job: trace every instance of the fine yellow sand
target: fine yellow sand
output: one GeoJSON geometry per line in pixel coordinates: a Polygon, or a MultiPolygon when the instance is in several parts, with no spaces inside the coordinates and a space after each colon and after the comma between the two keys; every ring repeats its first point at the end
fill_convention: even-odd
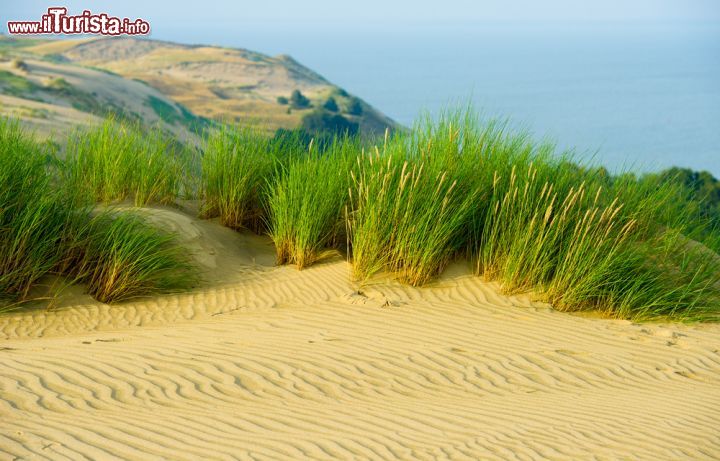
{"type": "Polygon", "coordinates": [[[429,287],[416,289],[385,281],[358,286],[349,281],[349,265],[339,256],[300,272],[291,267],[273,267],[273,247],[267,239],[237,233],[165,208],[152,212],[159,225],[178,231],[206,270],[207,285],[192,293],[112,306],[97,304],[76,289],[66,291],[54,311],[34,310],[0,317],[0,459],[416,459],[718,459],[720,455],[720,326],[639,324],[563,314],[523,297],[501,297],[493,284],[483,283],[459,262],[429,287]]]}

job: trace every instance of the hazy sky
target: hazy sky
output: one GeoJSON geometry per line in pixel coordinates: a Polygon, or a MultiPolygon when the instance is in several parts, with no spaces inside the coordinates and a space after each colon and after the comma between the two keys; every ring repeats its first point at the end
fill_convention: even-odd
{"type": "Polygon", "coordinates": [[[541,23],[549,21],[570,24],[587,21],[658,22],[720,21],[720,0],[584,0],[417,0],[407,1],[373,0],[354,1],[328,0],[300,1],[296,0],[260,1],[205,0],[196,2],[132,0],[119,1],[38,1],[34,0],[12,1],[2,0],[2,27],[5,32],[7,20],[30,20],[38,17],[51,5],[67,6],[71,13],[80,13],[83,9],[131,18],[141,17],[150,21],[155,38],[163,38],[186,28],[194,29],[194,36],[202,35],[204,29],[276,31],[304,29],[319,32],[326,28],[350,30],[368,27],[407,27],[437,24],[448,26],[497,21],[541,23]]]}

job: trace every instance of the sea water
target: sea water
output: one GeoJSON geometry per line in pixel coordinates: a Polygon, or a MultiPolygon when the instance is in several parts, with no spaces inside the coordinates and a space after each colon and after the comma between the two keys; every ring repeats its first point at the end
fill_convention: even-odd
{"type": "Polygon", "coordinates": [[[508,117],[515,125],[531,130],[537,138],[552,138],[560,149],[575,149],[579,156],[614,170],[654,171],[674,165],[709,171],[720,178],[720,25],[711,23],[675,24],[600,24],[570,25],[474,24],[397,28],[387,25],[364,29],[329,32],[294,30],[284,34],[241,33],[228,44],[274,54],[286,53],[330,80],[364,99],[398,122],[409,126],[423,110],[435,114],[450,103],[464,105],[470,97],[476,109],[490,117],[508,117]]]}

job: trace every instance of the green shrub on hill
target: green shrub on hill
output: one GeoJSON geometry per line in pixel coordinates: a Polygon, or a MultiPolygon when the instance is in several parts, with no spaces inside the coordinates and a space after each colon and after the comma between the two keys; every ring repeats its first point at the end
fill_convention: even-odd
{"type": "Polygon", "coordinates": [[[306,97],[297,89],[293,91],[289,100],[290,104],[293,109],[299,109],[310,108],[311,104],[310,100],[306,97]]]}
{"type": "Polygon", "coordinates": [[[327,133],[337,135],[343,135],[347,134],[352,136],[358,133],[358,124],[349,120],[341,115],[328,113],[327,111],[315,111],[303,117],[302,122],[302,128],[307,131],[316,134],[320,134],[327,133]]]}
{"type": "Polygon", "coordinates": [[[363,109],[362,104],[358,98],[352,97],[348,103],[347,112],[348,114],[357,116],[362,115],[363,111],[363,109]]]}
{"type": "Polygon", "coordinates": [[[333,97],[329,97],[323,105],[323,108],[331,112],[336,112],[339,110],[336,102],[334,98],[333,97]]]}

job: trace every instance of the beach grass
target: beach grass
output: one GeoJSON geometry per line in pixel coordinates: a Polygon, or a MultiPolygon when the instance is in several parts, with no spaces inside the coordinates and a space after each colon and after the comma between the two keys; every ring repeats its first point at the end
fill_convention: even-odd
{"type": "Polygon", "coordinates": [[[100,126],[79,130],[70,136],[66,150],[65,169],[68,181],[74,189],[87,192],[93,200],[106,204],[132,200],[137,207],[154,203],[171,204],[181,192],[183,184],[183,171],[187,169],[186,164],[188,157],[181,146],[170,138],[159,129],[144,130],[138,124],[118,121],[110,117],[100,126]]]}
{"type": "Polygon", "coordinates": [[[452,129],[439,134],[437,143],[425,143],[403,135],[395,136],[375,151],[357,158],[357,174],[353,173],[352,207],[347,216],[355,278],[365,279],[382,270],[392,271],[403,281],[412,285],[421,285],[440,272],[462,247],[465,227],[470,218],[477,198],[475,192],[459,181],[460,171],[445,164],[444,149],[448,146],[443,142],[457,135],[452,129]]]}
{"type": "Polygon", "coordinates": [[[93,199],[99,199],[97,183],[79,182],[80,174],[92,171],[81,169],[74,158],[68,159],[69,167],[38,143],[15,122],[0,118],[0,297],[5,301],[0,311],[26,300],[31,286],[46,275],[53,274],[87,284],[89,293],[102,302],[112,302],[142,295],[164,293],[190,287],[197,281],[195,271],[186,254],[175,242],[175,237],[150,225],[137,216],[126,211],[95,211],[93,199]]]}
{"type": "Polygon", "coordinates": [[[0,119],[0,297],[13,300],[24,297],[33,284],[59,263],[61,256],[59,248],[69,223],[73,218],[73,210],[58,191],[52,188],[52,179],[47,170],[48,158],[38,145],[26,136],[17,122],[0,119]]]}
{"type": "Polygon", "coordinates": [[[361,150],[359,138],[347,136],[336,138],[322,151],[312,146],[305,155],[291,157],[268,186],[267,195],[269,233],[275,244],[278,264],[294,264],[300,269],[317,261],[325,247],[339,247],[345,241],[343,215],[349,200],[350,174],[357,152],[361,150]]]}
{"type": "Polygon", "coordinates": [[[235,229],[249,228],[255,230],[263,229],[265,224],[266,198],[265,189],[267,182],[275,175],[282,152],[278,144],[261,132],[250,128],[224,125],[219,129],[208,133],[204,140],[204,153],[202,159],[202,173],[201,188],[204,201],[200,216],[207,218],[218,217],[223,225],[235,229]]]}
{"type": "Polygon", "coordinates": [[[527,293],[564,311],[598,311],[610,317],[637,319],[718,320],[720,311],[720,231],[682,184],[659,180],[657,176],[615,175],[577,163],[570,152],[558,152],[552,143],[538,141],[504,121],[480,119],[470,108],[421,119],[410,130],[391,133],[372,141],[351,136],[323,137],[322,142],[308,141],[306,134],[288,132],[273,138],[252,129],[225,125],[206,133],[196,164],[175,153],[172,142],[161,134],[110,122],[72,138],[58,180],[49,177],[42,153],[7,122],[3,126],[3,149],[20,153],[1,159],[6,187],[0,193],[7,209],[23,209],[22,219],[5,212],[2,293],[25,293],[32,283],[65,259],[56,248],[66,246],[68,228],[81,237],[69,253],[80,278],[98,299],[109,301],[192,286],[194,281],[186,259],[170,245],[172,237],[150,227],[138,216],[92,213],[77,205],[82,199],[63,200],[69,191],[92,202],[113,203],[131,198],[137,206],[173,202],[196,184],[203,218],[217,217],[224,226],[269,234],[275,243],[278,263],[307,267],[332,248],[347,252],[355,280],[365,281],[383,271],[402,281],[415,286],[427,284],[456,258],[470,259],[477,276],[498,282],[505,293],[527,293]],[[130,268],[125,279],[118,267],[130,268]],[[18,170],[26,179],[9,173],[18,170]]]}
{"type": "Polygon", "coordinates": [[[77,281],[85,284],[90,294],[99,301],[109,303],[133,298],[180,291],[196,285],[199,280],[198,274],[185,249],[177,244],[174,236],[151,225],[139,211],[116,210],[110,209],[94,214],[78,232],[70,250],[71,265],[69,271],[77,281]]]}
{"type": "MultiPolygon", "coordinates": [[[[704,320],[718,318],[720,271],[717,252],[717,229],[711,229],[680,187],[629,174],[613,176],[600,168],[588,168],[574,161],[571,152],[558,152],[552,143],[535,141],[531,136],[501,120],[481,120],[470,110],[459,110],[420,120],[410,131],[395,133],[370,144],[349,138],[337,139],[323,152],[303,152],[288,156],[267,146],[253,154],[262,158],[263,171],[253,171],[251,204],[240,208],[267,208],[267,231],[275,242],[278,262],[304,267],[315,262],[325,247],[348,251],[354,279],[364,281],[381,272],[391,273],[403,283],[425,285],[455,258],[472,259],[476,275],[499,282],[505,293],[532,292],[534,297],[564,311],[599,311],[610,317],[642,319],[672,318],[683,320],[704,320]],[[270,174],[264,194],[260,178],[270,174]],[[276,169],[268,166],[274,158],[276,169]]],[[[256,144],[252,136],[237,131],[233,146],[214,147],[220,154],[232,157],[221,164],[232,165],[239,146],[256,144]]],[[[220,189],[247,194],[240,181],[220,189]]]]}

